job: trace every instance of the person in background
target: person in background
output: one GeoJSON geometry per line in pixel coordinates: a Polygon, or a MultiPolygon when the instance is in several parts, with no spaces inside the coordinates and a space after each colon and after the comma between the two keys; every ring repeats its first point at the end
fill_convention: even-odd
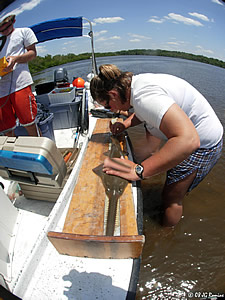
{"type": "Polygon", "coordinates": [[[36,57],[36,49],[35,45],[37,42],[36,36],[30,28],[14,28],[15,19],[15,15],[10,15],[2,20],[0,23],[0,31],[2,43],[0,46],[0,58],[5,57],[8,63],[7,67],[2,70],[7,73],[0,79],[0,132],[5,135],[10,136],[14,136],[14,130],[16,126],[16,119],[18,118],[20,122],[20,125],[24,126],[30,136],[38,136],[40,133],[37,127],[35,120],[37,113],[37,107],[35,99],[31,89],[31,85],[33,82],[32,77],[29,71],[28,62],[36,57]]]}
{"type": "Polygon", "coordinates": [[[167,74],[155,74],[151,73],[135,75],[129,72],[122,72],[114,65],[107,64],[100,66],[98,75],[93,78],[90,85],[91,95],[95,101],[112,111],[122,110],[126,111],[133,107],[134,113],[123,121],[110,124],[111,132],[115,135],[119,134],[128,128],[144,122],[147,134],[150,155],[139,164],[121,158],[115,159],[105,158],[103,166],[103,171],[109,174],[121,177],[131,181],[141,180],[166,171],[167,175],[162,194],[164,209],[163,225],[168,227],[175,226],[181,218],[183,211],[182,203],[184,196],[200,183],[216,163],[221,155],[222,145],[223,127],[209,103],[195,88],[183,79],[167,74]]]}

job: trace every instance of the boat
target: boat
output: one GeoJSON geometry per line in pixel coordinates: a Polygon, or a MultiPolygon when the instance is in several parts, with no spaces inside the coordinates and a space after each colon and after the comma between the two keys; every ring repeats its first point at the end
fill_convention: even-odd
{"type": "MultiPolygon", "coordinates": [[[[108,126],[110,120],[116,116],[100,107],[95,109],[89,90],[89,81],[97,72],[93,43],[93,34],[91,22],[82,17],[74,17],[51,20],[31,26],[40,42],[44,42],[55,38],[83,36],[84,21],[90,25],[89,34],[92,52],[91,58],[92,64],[91,75],[87,74],[87,79],[82,87],[56,78],[65,78],[66,71],[61,68],[56,72],[54,86],[50,83],[39,85],[36,91],[37,102],[41,105],[48,100],[49,111],[48,122],[39,122],[39,126],[47,127],[46,133],[39,137],[28,137],[18,133],[17,137],[0,136],[0,180],[4,189],[0,188],[1,207],[0,218],[0,298],[8,299],[14,295],[15,299],[31,300],[42,299],[113,299],[135,299],[141,257],[144,241],[142,230],[142,201],[141,190],[138,182],[114,183],[113,188],[104,177],[101,167],[105,155],[111,155],[115,146],[125,158],[133,159],[131,142],[127,133],[114,141],[108,126]],[[57,114],[57,107],[72,105],[72,125],[62,126],[62,114],[57,114]],[[110,189],[119,194],[114,203],[110,197],[110,189]],[[42,91],[50,87],[51,91],[42,91]]],[[[65,117],[67,123],[69,117],[65,117]]]]}

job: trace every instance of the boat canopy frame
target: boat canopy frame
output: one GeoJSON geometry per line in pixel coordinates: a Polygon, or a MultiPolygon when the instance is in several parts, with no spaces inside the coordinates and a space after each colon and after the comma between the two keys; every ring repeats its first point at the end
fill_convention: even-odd
{"type": "Polygon", "coordinates": [[[88,36],[91,40],[91,50],[92,72],[95,76],[97,73],[97,66],[95,57],[94,46],[93,34],[92,25],[91,21],[84,17],[80,16],[81,17],[71,17],[55,19],[35,24],[29,27],[33,30],[38,40],[38,43],[40,43],[51,40],[56,39],[72,37],[76,37],[87,36],[82,34],[85,27],[83,25],[83,19],[89,23],[89,29],[88,36]]]}

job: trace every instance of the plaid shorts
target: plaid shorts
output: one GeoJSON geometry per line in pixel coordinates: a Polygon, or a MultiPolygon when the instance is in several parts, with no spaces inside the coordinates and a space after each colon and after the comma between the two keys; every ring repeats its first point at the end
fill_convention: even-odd
{"type": "Polygon", "coordinates": [[[192,173],[192,172],[197,171],[196,177],[187,191],[189,192],[199,184],[209,172],[217,162],[221,155],[223,144],[223,138],[219,143],[213,147],[208,149],[204,148],[199,148],[186,159],[179,164],[175,167],[167,171],[167,175],[166,184],[168,185],[179,181],[183,179],[192,173]]]}

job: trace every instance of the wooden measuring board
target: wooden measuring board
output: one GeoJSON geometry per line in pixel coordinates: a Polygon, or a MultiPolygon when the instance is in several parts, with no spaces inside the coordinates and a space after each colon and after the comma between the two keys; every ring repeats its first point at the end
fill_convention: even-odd
{"type": "Polygon", "coordinates": [[[102,180],[93,170],[102,168],[102,164],[109,150],[110,135],[109,132],[109,119],[98,119],[91,139],[88,144],[87,150],[80,170],[78,181],[74,189],[73,194],[64,225],[63,232],[49,232],[48,237],[59,253],[75,256],[84,257],[107,258],[136,258],[140,256],[144,243],[144,236],[138,234],[132,191],[132,184],[129,182],[119,200],[119,212],[120,234],[116,236],[106,236],[104,232],[104,220],[106,195],[102,180]]]}

